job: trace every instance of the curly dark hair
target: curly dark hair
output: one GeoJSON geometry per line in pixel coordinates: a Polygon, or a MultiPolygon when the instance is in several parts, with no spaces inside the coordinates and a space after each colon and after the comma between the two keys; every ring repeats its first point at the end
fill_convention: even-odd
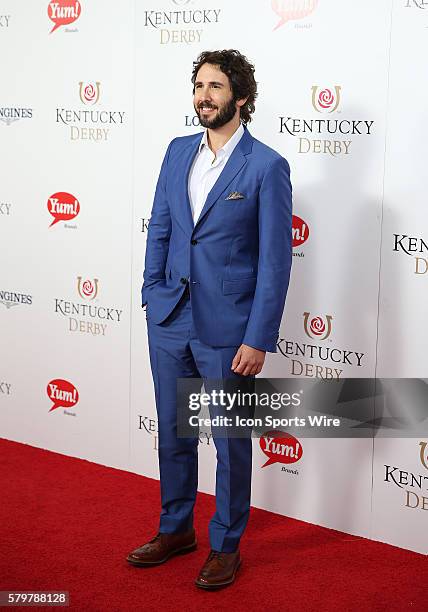
{"type": "MultiPolygon", "coordinates": [[[[240,109],[240,115],[241,121],[245,124],[251,122],[251,115],[255,110],[255,100],[257,96],[257,84],[254,77],[255,66],[249,62],[247,58],[238,51],[233,49],[228,50],[208,51],[202,52],[193,64],[193,70],[191,80],[194,86],[196,81],[196,77],[199,70],[203,64],[207,63],[218,66],[223,73],[228,76],[230,83],[234,101],[248,97],[246,102],[240,109]]],[[[195,91],[195,87],[193,88],[193,94],[195,91]]]]}

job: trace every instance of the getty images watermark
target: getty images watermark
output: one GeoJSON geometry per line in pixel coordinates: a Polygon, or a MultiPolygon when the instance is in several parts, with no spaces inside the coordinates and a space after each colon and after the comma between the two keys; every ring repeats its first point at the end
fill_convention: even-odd
{"type": "Polygon", "coordinates": [[[428,432],[428,379],[366,379],[354,378],[335,380],[290,378],[284,379],[250,378],[219,379],[177,378],[177,431],[179,437],[195,436],[209,427],[215,437],[260,437],[266,430],[284,429],[301,437],[416,437],[428,432]]]}
{"type": "Polygon", "coordinates": [[[291,393],[243,392],[239,390],[235,392],[227,392],[222,389],[214,389],[209,392],[191,393],[189,397],[189,410],[200,412],[202,408],[214,407],[223,409],[226,413],[208,417],[195,414],[189,415],[189,424],[193,427],[199,426],[222,427],[257,427],[261,428],[296,427],[340,427],[340,418],[331,417],[327,415],[315,415],[284,417],[276,417],[271,414],[266,414],[262,417],[253,417],[245,416],[239,413],[239,408],[269,408],[275,412],[287,407],[301,407],[303,391],[291,393]]]}

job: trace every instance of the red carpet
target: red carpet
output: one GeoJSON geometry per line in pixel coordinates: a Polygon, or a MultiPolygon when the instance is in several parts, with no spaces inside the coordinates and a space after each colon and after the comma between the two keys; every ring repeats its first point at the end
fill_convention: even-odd
{"type": "Polygon", "coordinates": [[[199,548],[195,553],[173,559],[164,565],[149,569],[131,567],[123,560],[127,553],[153,536],[156,530],[159,499],[158,481],[20,444],[0,439],[1,495],[0,518],[1,529],[0,590],[68,590],[70,594],[70,610],[89,611],[174,610],[181,609],[201,612],[222,608],[233,610],[260,610],[264,612],[349,611],[428,611],[428,560],[425,556],[254,509],[241,548],[243,562],[234,585],[222,591],[206,592],[195,588],[193,581],[209,550],[207,525],[214,508],[214,497],[199,493],[195,514],[199,548]]]}

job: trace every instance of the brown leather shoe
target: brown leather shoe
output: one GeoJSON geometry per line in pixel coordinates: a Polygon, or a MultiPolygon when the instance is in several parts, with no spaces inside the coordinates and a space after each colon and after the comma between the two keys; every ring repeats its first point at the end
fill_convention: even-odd
{"type": "Polygon", "coordinates": [[[198,587],[206,589],[215,589],[223,587],[233,583],[237,571],[241,563],[239,550],[231,553],[219,552],[211,550],[205,563],[200,572],[198,577],[195,582],[198,587]]]}
{"type": "Polygon", "coordinates": [[[126,560],[130,563],[136,566],[151,566],[158,565],[166,561],[174,555],[181,554],[185,554],[194,551],[197,547],[197,543],[194,528],[186,532],[174,534],[158,533],[152,540],[131,552],[128,556],[126,560]]]}

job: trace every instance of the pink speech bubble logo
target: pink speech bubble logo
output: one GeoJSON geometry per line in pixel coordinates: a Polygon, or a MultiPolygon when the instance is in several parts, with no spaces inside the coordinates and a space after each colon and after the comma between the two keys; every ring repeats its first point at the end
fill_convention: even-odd
{"type": "Polygon", "coordinates": [[[48,7],[48,18],[55,23],[50,33],[52,33],[61,26],[70,24],[77,20],[81,12],[81,6],[79,0],[50,0],[48,7]]]}
{"type": "Polygon", "coordinates": [[[63,379],[52,379],[47,386],[47,393],[53,404],[49,412],[60,407],[69,408],[76,405],[79,399],[79,395],[77,390],[73,384],[63,379]]]}
{"type": "Polygon", "coordinates": [[[73,195],[66,192],[57,192],[48,198],[47,205],[48,211],[54,218],[49,227],[51,227],[60,221],[67,221],[75,218],[80,213],[80,203],[73,195]]]}
{"type": "Polygon", "coordinates": [[[262,451],[268,458],[267,462],[261,467],[265,467],[277,462],[287,464],[295,463],[300,460],[303,454],[302,444],[293,436],[289,433],[278,430],[274,430],[264,433],[260,438],[260,447],[262,451]]]}
{"type": "Polygon", "coordinates": [[[302,19],[314,11],[317,6],[319,0],[271,0],[271,6],[273,10],[280,18],[280,20],[274,29],[274,31],[289,21],[293,20],[302,19]]]}

